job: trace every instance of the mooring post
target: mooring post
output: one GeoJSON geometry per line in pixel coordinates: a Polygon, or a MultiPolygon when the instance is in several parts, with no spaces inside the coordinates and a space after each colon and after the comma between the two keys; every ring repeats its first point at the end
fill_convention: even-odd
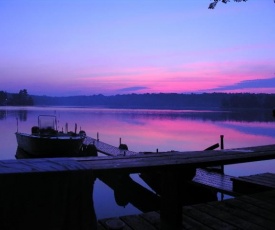
{"type": "Polygon", "coordinates": [[[220,147],[223,151],[224,147],[224,135],[220,135],[220,146],[222,147],[220,147]]]}
{"type": "MultiPolygon", "coordinates": [[[[220,138],[220,146],[222,147],[220,147],[222,151],[224,148],[224,135],[221,135],[220,138]]],[[[224,173],[224,165],[221,165],[221,169],[223,175],[224,173]]]]}

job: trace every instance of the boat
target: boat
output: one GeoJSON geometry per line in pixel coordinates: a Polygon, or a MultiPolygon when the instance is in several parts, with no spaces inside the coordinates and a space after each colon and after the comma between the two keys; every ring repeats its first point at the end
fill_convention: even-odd
{"type": "Polygon", "coordinates": [[[17,153],[24,153],[29,155],[33,157],[73,157],[82,156],[87,154],[87,145],[84,144],[84,142],[86,135],[85,131],[81,130],[77,133],[77,127],[76,123],[74,132],[68,130],[68,123],[65,127],[65,131],[58,131],[57,126],[57,121],[56,116],[50,115],[38,115],[38,126],[32,126],[30,134],[26,133],[18,132],[15,133],[18,146],[17,153]]]}

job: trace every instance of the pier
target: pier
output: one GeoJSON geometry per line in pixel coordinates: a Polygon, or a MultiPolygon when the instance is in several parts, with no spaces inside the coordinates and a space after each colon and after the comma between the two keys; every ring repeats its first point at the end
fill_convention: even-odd
{"type": "MultiPolygon", "coordinates": [[[[228,224],[229,220],[222,220],[217,222],[216,218],[222,218],[218,214],[230,219],[237,219],[229,209],[221,207],[224,203],[228,206],[233,206],[228,200],[212,204],[202,204],[182,207],[179,201],[184,187],[180,186],[182,179],[179,175],[183,172],[188,173],[198,169],[204,169],[211,166],[275,159],[275,145],[270,145],[235,149],[200,151],[141,154],[117,154],[116,156],[96,157],[28,159],[16,160],[0,160],[0,195],[1,208],[0,213],[4,220],[0,224],[0,229],[16,229],[23,226],[29,229],[65,229],[86,229],[104,229],[106,222],[100,220],[98,224],[93,208],[92,191],[95,178],[109,174],[127,173],[126,174],[146,172],[160,172],[161,182],[160,212],[151,212],[132,217],[121,217],[120,221],[127,225],[124,229],[130,229],[130,222],[137,227],[133,229],[183,229],[189,225],[196,229],[196,224],[208,227],[215,223],[217,229],[228,224]],[[147,224],[148,220],[152,228],[138,228],[138,222],[147,224]],[[201,216],[204,211],[208,216],[201,216]]],[[[272,187],[270,193],[262,193],[256,197],[259,201],[254,200],[249,206],[256,206],[265,200],[269,209],[264,211],[270,216],[274,215],[274,192],[272,187]]],[[[233,178],[233,185],[223,190],[240,194],[237,199],[241,199],[245,193],[236,188],[237,183],[246,178],[239,178],[239,181],[233,178]]],[[[266,225],[274,228],[274,220],[258,218],[263,222],[264,226],[255,223],[261,229],[266,225]]],[[[196,175],[193,182],[187,179],[188,182],[201,184],[203,176],[196,175]]],[[[247,194],[245,199],[253,199],[247,194]]],[[[203,185],[212,187],[210,183],[203,185]]],[[[253,218],[252,214],[247,218],[253,218]]]]}
{"type": "MultiPolygon", "coordinates": [[[[222,201],[203,203],[190,206],[182,206],[182,226],[178,229],[204,229],[209,230],[214,229],[218,230],[223,229],[259,229],[266,230],[268,229],[273,230],[275,226],[275,190],[255,194],[245,195],[222,201]]],[[[159,212],[149,212],[137,215],[133,215],[111,218],[99,220],[98,227],[99,230],[105,230],[109,229],[110,224],[124,226],[122,229],[129,229],[152,230],[162,229],[159,212]]],[[[167,229],[173,229],[168,227],[167,227],[167,229]]]]}

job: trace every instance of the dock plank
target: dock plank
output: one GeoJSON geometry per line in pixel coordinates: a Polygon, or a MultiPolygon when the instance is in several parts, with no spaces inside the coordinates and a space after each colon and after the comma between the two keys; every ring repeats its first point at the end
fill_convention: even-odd
{"type": "Polygon", "coordinates": [[[161,228],[160,223],[160,214],[158,212],[154,211],[146,213],[141,213],[140,216],[148,222],[153,226],[154,226],[155,229],[159,229],[161,228]]]}
{"type": "Polygon", "coordinates": [[[219,192],[225,193],[226,194],[236,196],[241,194],[238,193],[233,191],[233,183],[231,179],[235,177],[227,175],[218,172],[212,171],[210,171],[206,169],[197,168],[196,173],[196,175],[190,183],[205,186],[209,188],[214,189],[219,192]]]}
{"type": "Polygon", "coordinates": [[[115,217],[111,218],[105,218],[98,221],[102,228],[107,230],[112,229],[111,227],[112,225],[114,230],[115,228],[119,229],[118,226],[122,224],[120,223],[124,224],[123,228],[121,229],[126,230],[131,230],[133,229],[129,226],[122,220],[118,217],[115,217]],[[111,224],[109,223],[107,222],[111,222],[111,224]]]}
{"type": "Polygon", "coordinates": [[[99,152],[105,154],[109,156],[114,156],[135,155],[139,153],[133,151],[121,149],[117,147],[110,145],[104,142],[98,140],[91,137],[86,137],[84,144],[88,145],[91,144],[95,145],[95,146],[99,152]]]}
{"type": "Polygon", "coordinates": [[[86,167],[98,172],[102,171],[106,172],[119,171],[131,173],[137,173],[147,169],[165,169],[172,168],[176,170],[183,167],[190,167],[201,168],[215,165],[224,164],[222,165],[230,164],[271,159],[275,159],[275,144],[270,146],[263,146],[263,148],[255,147],[225,151],[223,150],[206,151],[184,152],[178,152],[150,154],[147,155],[143,154],[139,154],[131,156],[106,157],[75,159],[86,167]]]}
{"type": "Polygon", "coordinates": [[[242,207],[242,209],[247,210],[255,215],[258,215],[265,219],[266,219],[275,223],[274,214],[274,209],[272,212],[264,207],[260,208],[261,211],[259,213],[259,207],[255,205],[255,199],[249,203],[245,202],[241,199],[241,200],[236,199],[232,199],[230,203],[237,208],[242,207]]]}
{"type": "Polygon", "coordinates": [[[1,160],[0,163],[0,174],[4,174],[25,173],[39,173],[58,172],[62,172],[87,170],[87,168],[82,164],[78,162],[73,159],[67,158],[40,158],[38,159],[31,159],[9,160],[1,160]]]}
{"type": "Polygon", "coordinates": [[[253,205],[257,207],[257,209],[267,211],[271,213],[275,213],[275,205],[273,205],[267,201],[265,201],[261,199],[260,200],[261,196],[259,199],[256,199],[249,196],[243,196],[241,197],[242,198],[238,197],[235,199],[242,202],[245,202],[249,204],[253,205]]]}
{"type": "Polygon", "coordinates": [[[267,173],[263,173],[265,174],[259,174],[243,177],[234,178],[236,179],[234,180],[249,182],[254,183],[268,187],[273,188],[275,189],[275,174],[267,173]]]}
{"type": "Polygon", "coordinates": [[[258,174],[254,175],[237,177],[231,179],[233,182],[233,190],[240,193],[252,193],[269,190],[274,189],[275,189],[275,174],[269,173],[261,173],[263,174],[258,174]]]}
{"type": "Polygon", "coordinates": [[[99,222],[97,225],[97,230],[106,230],[105,226],[104,228],[99,222]]]}
{"type": "Polygon", "coordinates": [[[258,229],[270,229],[270,230],[274,229],[274,223],[266,219],[261,217],[258,215],[248,212],[249,211],[241,208],[243,207],[237,207],[231,204],[230,200],[226,200],[222,202],[215,204],[215,207],[219,208],[222,212],[223,211],[227,212],[227,215],[233,215],[234,217],[243,219],[245,222],[249,222],[253,224],[257,225],[258,229]]]}
{"type": "Polygon", "coordinates": [[[247,230],[260,228],[258,226],[250,222],[240,218],[238,216],[228,215],[228,212],[227,212],[216,207],[215,205],[201,204],[202,205],[198,205],[195,207],[205,213],[209,213],[212,216],[233,226],[235,226],[231,228],[238,229],[245,229],[247,230]]]}
{"type": "Polygon", "coordinates": [[[262,193],[253,194],[253,197],[259,199],[259,200],[267,202],[272,205],[275,205],[275,193],[272,193],[266,192],[264,193],[260,194],[262,193]]]}
{"type": "Polygon", "coordinates": [[[210,227],[210,225],[212,229],[220,230],[221,229],[236,229],[238,228],[234,226],[216,218],[216,217],[211,216],[210,214],[200,210],[198,207],[200,205],[196,205],[192,206],[185,206],[183,209],[183,222],[186,215],[187,216],[194,219],[204,225],[210,227]]]}
{"type": "Polygon", "coordinates": [[[125,223],[133,228],[133,230],[137,230],[141,229],[146,230],[155,230],[155,229],[154,225],[151,224],[145,219],[140,216],[134,215],[128,215],[130,216],[121,217],[121,218],[125,223]]]}
{"type": "MultiPolygon", "coordinates": [[[[258,230],[275,229],[275,205],[269,205],[268,199],[275,196],[275,190],[249,195],[245,195],[223,201],[218,201],[187,206],[183,206],[182,227],[181,229],[197,230],[198,229],[241,229],[245,230],[256,229],[258,230]],[[263,198],[266,201],[262,201],[263,198]]],[[[130,215],[132,216],[120,217],[119,220],[123,221],[128,227],[124,229],[131,229],[142,230],[147,228],[139,224],[140,218],[145,219],[150,225],[150,230],[153,225],[153,229],[157,230],[161,229],[160,224],[160,216],[158,212],[151,212],[147,213],[143,213],[136,216],[130,215]]]]}
{"type": "Polygon", "coordinates": [[[209,227],[197,220],[193,219],[193,218],[186,215],[183,215],[182,228],[182,229],[195,230],[201,229],[204,230],[210,230],[214,228],[209,227]]]}

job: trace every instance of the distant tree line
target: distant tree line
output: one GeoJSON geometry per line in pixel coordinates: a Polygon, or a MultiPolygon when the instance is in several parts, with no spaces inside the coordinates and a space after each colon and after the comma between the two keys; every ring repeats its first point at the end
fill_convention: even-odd
{"type": "Polygon", "coordinates": [[[22,89],[24,90],[20,90],[18,94],[13,94],[2,91],[0,91],[0,106],[8,105],[15,106],[30,106],[34,105],[32,97],[29,95],[26,89],[22,89]]]}
{"type": "Polygon", "coordinates": [[[0,105],[23,106],[29,106],[33,105],[38,106],[68,106],[91,107],[114,108],[143,109],[239,109],[243,108],[268,109],[275,109],[275,94],[267,94],[237,93],[213,93],[191,94],[165,93],[152,94],[148,93],[144,94],[130,94],[109,96],[105,96],[101,94],[97,95],[85,96],[52,97],[46,96],[30,96],[25,88],[17,94],[10,94],[0,90],[0,105]]]}
{"type": "Polygon", "coordinates": [[[223,99],[221,105],[221,107],[228,108],[275,108],[275,94],[250,94],[247,93],[243,94],[229,94],[225,97],[223,99]]]}
{"type": "Polygon", "coordinates": [[[241,93],[214,93],[192,94],[163,93],[155,94],[148,94],[131,94],[108,96],[101,95],[81,96],[59,97],[37,96],[33,96],[34,105],[49,106],[73,106],[114,108],[151,109],[201,109],[199,108],[208,109],[249,108],[266,109],[275,108],[275,94],[263,94],[241,93]]]}

